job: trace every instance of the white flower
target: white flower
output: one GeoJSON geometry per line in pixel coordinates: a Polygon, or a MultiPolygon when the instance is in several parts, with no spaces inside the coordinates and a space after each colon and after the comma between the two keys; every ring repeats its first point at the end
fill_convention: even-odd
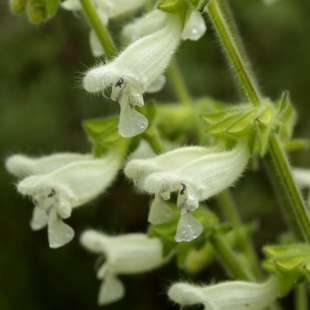
{"type": "Polygon", "coordinates": [[[77,155],[77,160],[70,163],[64,164],[60,154],[59,157],[59,163],[63,163],[62,167],[49,171],[52,166],[45,166],[41,163],[48,162],[56,162],[55,155],[45,158],[34,160],[38,162],[37,170],[33,169],[36,172],[42,168],[42,174],[31,175],[19,182],[17,186],[19,192],[24,195],[31,196],[35,205],[32,218],[30,225],[33,230],[38,230],[48,225],[48,234],[49,244],[51,248],[57,248],[62,246],[71,241],[74,236],[74,232],[72,228],[61,221],[71,216],[72,209],[88,202],[104,191],[111,183],[115,177],[120,166],[120,160],[117,154],[112,153],[103,158],[97,159],[87,159],[79,160],[77,155]],[[50,159],[54,156],[53,160],[50,159]]]}
{"type": "MultiPolygon", "coordinates": [[[[93,4],[102,23],[102,24],[106,26],[111,18],[119,17],[120,16],[136,10],[143,6],[143,5],[150,0],[98,0],[93,0],[93,4]]],[[[90,36],[90,44],[93,56],[98,57],[104,55],[105,53],[94,31],[91,29],[90,36]]],[[[66,0],[60,3],[64,9],[72,11],[77,11],[82,10],[82,6],[79,0],[66,0]]]]}
{"type": "Polygon", "coordinates": [[[102,305],[111,303],[123,298],[125,291],[123,284],[116,276],[120,274],[132,274],[144,272],[151,270],[159,266],[163,263],[162,245],[159,239],[155,238],[149,238],[147,235],[138,233],[116,236],[111,236],[91,230],[88,230],[81,235],[81,244],[87,249],[92,252],[105,255],[106,259],[105,263],[100,267],[97,273],[97,278],[103,280],[98,297],[98,304],[102,305]]]}
{"type": "Polygon", "coordinates": [[[125,168],[125,173],[127,177],[133,179],[138,188],[150,194],[155,194],[155,199],[150,212],[149,219],[152,223],[156,224],[167,221],[172,218],[172,212],[169,212],[168,208],[163,201],[169,199],[171,192],[178,192],[177,205],[181,212],[181,217],[179,222],[175,239],[177,242],[184,241],[191,241],[200,235],[202,231],[202,225],[189,213],[198,208],[199,202],[207,199],[219,193],[231,185],[240,177],[246,166],[249,158],[249,152],[246,143],[239,142],[231,151],[219,151],[221,146],[211,148],[199,147],[183,147],[151,159],[138,159],[130,161],[125,168]]]}
{"type": "Polygon", "coordinates": [[[92,158],[92,155],[88,154],[66,153],[59,153],[51,155],[37,158],[33,158],[18,154],[12,156],[7,159],[5,164],[8,171],[12,174],[19,178],[22,178],[31,175],[41,174],[45,174],[57,169],[67,164],[72,163],[76,161],[88,160],[92,158]]]}
{"type": "Polygon", "coordinates": [[[185,40],[190,39],[188,40],[196,41],[200,39],[203,36],[207,29],[206,24],[203,18],[201,13],[197,11],[192,11],[191,15],[186,23],[182,33],[182,39],[185,40]]]}
{"type": "Polygon", "coordinates": [[[111,98],[113,100],[119,101],[121,108],[119,128],[119,133],[125,137],[129,137],[137,135],[144,131],[148,124],[148,120],[141,114],[136,111],[134,106],[144,106],[143,94],[162,74],[169,64],[171,58],[179,43],[180,39],[181,27],[179,18],[171,14],[165,14],[163,11],[161,14],[165,15],[165,21],[162,27],[157,31],[149,35],[145,36],[131,44],[116,58],[112,61],[104,65],[92,69],[87,72],[83,80],[84,88],[89,92],[104,92],[107,88],[112,87],[111,98]]]}
{"type": "Polygon", "coordinates": [[[279,284],[277,278],[271,277],[268,281],[259,284],[242,281],[232,281],[203,287],[186,283],[177,283],[171,286],[168,292],[168,295],[171,300],[181,305],[203,304],[206,310],[263,310],[277,298],[279,294],[279,284]]]}
{"type": "MultiPolygon", "coordinates": [[[[145,15],[139,18],[135,19],[132,23],[128,24],[123,28],[122,33],[123,37],[129,42],[132,42],[159,29],[162,25],[164,21],[162,11],[158,10],[153,10],[145,15]]],[[[195,41],[200,39],[206,31],[206,25],[201,13],[197,11],[192,11],[189,18],[185,24],[184,28],[180,37],[184,40],[190,39],[195,41]]]]}

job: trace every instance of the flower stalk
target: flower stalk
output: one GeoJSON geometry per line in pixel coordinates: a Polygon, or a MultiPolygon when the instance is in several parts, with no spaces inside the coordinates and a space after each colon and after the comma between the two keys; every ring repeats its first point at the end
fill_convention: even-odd
{"type": "Polygon", "coordinates": [[[176,60],[172,60],[168,69],[168,74],[171,82],[173,86],[175,92],[178,98],[184,106],[190,106],[192,102],[191,97],[185,84],[176,60]]]}
{"type": "Polygon", "coordinates": [[[81,3],[84,11],[88,19],[98,38],[102,46],[105,51],[106,55],[109,60],[116,56],[116,48],[112,39],[109,33],[105,27],[102,23],[97,13],[91,0],[80,0],[81,3]]]}
{"type": "MultiPolygon", "coordinates": [[[[243,53],[243,49],[240,42],[237,38],[237,31],[230,19],[227,5],[225,0],[211,0],[208,5],[208,12],[217,33],[225,51],[240,82],[247,98],[250,99],[254,106],[260,106],[260,101],[259,92],[255,83],[248,63],[243,53]]],[[[288,197],[288,202],[281,203],[287,213],[290,208],[289,214],[294,216],[298,223],[305,239],[310,244],[310,219],[299,191],[296,185],[291,172],[290,167],[283,148],[277,135],[273,135],[270,139],[269,144],[269,153],[272,164],[268,166],[270,170],[269,177],[274,180],[273,184],[280,195],[288,197]]],[[[293,224],[294,220],[290,218],[290,223],[296,234],[296,224],[293,224]]]]}
{"type": "Polygon", "coordinates": [[[217,237],[213,236],[213,237],[209,239],[220,260],[228,271],[232,274],[233,277],[240,280],[249,281],[255,281],[255,280],[254,276],[247,271],[238,260],[236,257],[236,255],[226,241],[221,237],[217,237]]]}
{"type": "Polygon", "coordinates": [[[247,61],[245,52],[242,47],[241,42],[238,38],[237,32],[231,19],[232,19],[226,5],[225,0],[211,0],[207,7],[209,15],[218,36],[224,48],[224,51],[230,62],[246,96],[250,100],[254,106],[260,106],[260,98],[258,88],[253,78],[248,72],[251,72],[249,62],[247,61]]]}
{"type": "Polygon", "coordinates": [[[230,222],[236,233],[237,237],[238,243],[250,262],[252,269],[253,273],[257,279],[263,279],[263,275],[261,270],[259,267],[259,261],[250,238],[248,238],[245,232],[236,206],[232,196],[228,189],[220,194],[219,193],[218,199],[222,212],[227,220],[230,222]]]}

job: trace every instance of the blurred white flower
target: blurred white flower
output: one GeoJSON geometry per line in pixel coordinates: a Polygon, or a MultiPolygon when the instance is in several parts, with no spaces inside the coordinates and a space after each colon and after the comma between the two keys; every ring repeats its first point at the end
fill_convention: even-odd
{"type": "Polygon", "coordinates": [[[6,168],[10,173],[19,178],[22,178],[31,175],[41,174],[45,174],[57,169],[65,165],[72,163],[76,161],[88,160],[94,157],[90,154],[64,153],[58,153],[51,155],[37,158],[33,158],[19,154],[11,156],[5,161],[6,168]]]}
{"type": "Polygon", "coordinates": [[[111,184],[117,173],[121,165],[119,155],[112,153],[105,157],[98,159],[90,159],[88,155],[61,154],[44,157],[40,159],[30,159],[20,156],[20,161],[18,164],[18,156],[8,159],[7,166],[12,173],[21,176],[27,174],[34,173],[18,183],[17,188],[20,193],[24,195],[31,196],[35,205],[32,218],[30,225],[33,230],[38,230],[48,225],[48,234],[49,244],[51,248],[57,248],[62,246],[71,241],[74,236],[74,232],[72,228],[61,221],[71,216],[72,209],[88,202],[96,197],[100,194],[111,184]]]}
{"type": "Polygon", "coordinates": [[[126,176],[133,180],[137,187],[143,191],[155,195],[155,200],[151,208],[149,219],[153,224],[158,224],[169,220],[173,215],[163,201],[169,199],[171,192],[178,192],[177,205],[181,212],[181,217],[179,222],[175,239],[177,242],[184,241],[190,241],[198,237],[202,231],[202,226],[199,221],[192,216],[190,212],[198,208],[199,202],[207,199],[219,193],[228,187],[234,184],[237,179],[241,176],[246,166],[250,156],[246,143],[239,142],[231,151],[220,151],[221,146],[211,148],[199,147],[183,147],[149,159],[138,159],[129,161],[124,170],[126,176]]]}
{"type": "Polygon", "coordinates": [[[124,297],[125,291],[123,284],[116,276],[120,274],[134,274],[149,271],[163,264],[164,261],[162,251],[162,245],[159,239],[155,238],[149,238],[147,235],[139,233],[116,236],[109,236],[103,233],[91,230],[87,230],[81,236],[81,244],[90,251],[95,253],[102,254],[106,257],[106,261],[99,269],[97,273],[97,278],[103,281],[100,288],[98,298],[98,305],[104,305],[114,302],[124,297]]]}
{"type": "MultiPolygon", "coordinates": [[[[162,25],[164,21],[162,11],[158,10],[153,10],[146,14],[141,17],[136,19],[131,23],[127,24],[122,30],[122,34],[125,40],[129,42],[132,42],[142,37],[158,30],[162,25]]],[[[205,33],[207,28],[203,17],[201,13],[197,11],[192,11],[187,21],[181,34],[181,38],[184,40],[199,40],[205,33]]]]}
{"type": "Polygon", "coordinates": [[[279,284],[277,279],[272,276],[269,280],[263,283],[253,283],[242,281],[233,281],[207,286],[200,286],[187,283],[177,283],[172,285],[168,291],[168,295],[171,300],[183,306],[198,304],[203,304],[205,310],[239,310],[243,309],[250,310],[263,310],[277,298],[279,294],[279,284]]]}
{"type": "Polygon", "coordinates": [[[119,130],[120,135],[127,137],[131,137],[139,134],[145,130],[148,124],[148,120],[140,113],[137,112],[134,107],[144,105],[143,94],[148,88],[153,86],[158,83],[158,79],[163,73],[169,64],[170,60],[178,45],[180,40],[181,27],[179,18],[171,14],[161,13],[166,19],[161,28],[157,31],[141,38],[131,44],[117,57],[112,61],[92,69],[87,72],[83,81],[84,88],[89,92],[104,92],[107,88],[112,87],[111,98],[113,100],[119,101],[121,109],[120,115],[119,130]]]}
{"type": "MultiPolygon", "coordinates": [[[[131,12],[137,10],[150,0],[98,0],[93,0],[93,4],[102,23],[102,24],[106,26],[111,18],[115,18],[131,12]]],[[[98,57],[104,55],[105,53],[93,29],[90,33],[90,44],[93,56],[98,57]]],[[[72,11],[77,11],[82,10],[82,6],[79,0],[66,0],[60,3],[64,9],[72,11]]]]}

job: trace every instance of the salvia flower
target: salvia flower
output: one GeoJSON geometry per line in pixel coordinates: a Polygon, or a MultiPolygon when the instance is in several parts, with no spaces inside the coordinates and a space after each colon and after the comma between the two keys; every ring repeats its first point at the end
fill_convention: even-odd
{"type": "MultiPolygon", "coordinates": [[[[102,24],[106,26],[111,18],[115,18],[131,12],[137,10],[150,0],[98,0],[93,0],[93,4],[102,23],[102,24]]],[[[93,29],[90,33],[90,44],[93,56],[98,57],[104,55],[104,51],[93,29]]],[[[66,0],[60,3],[64,9],[72,11],[78,11],[82,10],[82,6],[79,0],[66,0]]]]}
{"type": "Polygon", "coordinates": [[[165,21],[159,30],[149,35],[143,37],[129,45],[122,53],[112,61],[88,71],[85,76],[83,82],[84,88],[89,92],[104,92],[108,88],[112,86],[111,99],[119,102],[121,109],[119,127],[119,133],[125,137],[129,137],[137,135],[144,131],[148,125],[148,121],[142,114],[137,112],[134,107],[144,105],[143,94],[162,74],[169,64],[171,58],[179,43],[180,39],[181,27],[179,17],[162,12],[161,14],[165,15],[165,21]]]}
{"type": "Polygon", "coordinates": [[[126,176],[133,180],[137,187],[144,192],[155,195],[155,200],[151,208],[149,219],[152,223],[156,224],[167,221],[173,216],[163,201],[169,199],[171,192],[178,192],[177,205],[181,213],[181,217],[179,222],[175,239],[177,242],[184,241],[190,241],[198,237],[202,231],[202,226],[199,221],[192,216],[190,212],[198,208],[200,201],[204,201],[212,196],[217,194],[233,184],[240,177],[246,166],[249,159],[249,152],[246,143],[240,142],[231,150],[227,151],[219,151],[221,146],[209,148],[201,147],[185,147],[174,150],[153,158],[145,159],[138,159],[129,161],[124,170],[126,176]]]}
{"type": "MultiPolygon", "coordinates": [[[[71,241],[74,236],[74,230],[62,221],[71,216],[72,209],[82,205],[93,199],[103,192],[111,183],[115,177],[120,167],[120,159],[117,154],[111,153],[105,157],[98,159],[87,159],[80,155],[76,155],[76,160],[65,164],[64,159],[70,157],[68,154],[58,156],[58,163],[60,167],[57,168],[56,159],[57,155],[35,160],[39,164],[28,171],[32,170],[35,174],[27,177],[18,183],[17,188],[21,194],[32,197],[35,207],[30,225],[33,230],[38,230],[48,225],[48,234],[49,244],[51,248],[57,248],[62,246],[71,241]],[[47,171],[53,166],[56,170],[47,171]],[[54,165],[42,165],[45,162],[54,165]],[[38,174],[40,169],[42,174],[38,174]]],[[[15,164],[15,174],[23,173],[29,168],[22,168],[16,162],[18,158],[14,157],[8,160],[7,165],[12,171],[15,164]]],[[[22,161],[28,164],[26,158],[21,158],[22,161]]]]}
{"type": "Polygon", "coordinates": [[[58,153],[51,155],[37,158],[33,158],[19,154],[11,156],[7,159],[5,164],[8,171],[16,177],[21,178],[31,175],[41,174],[45,174],[57,169],[68,164],[78,161],[87,160],[91,159],[92,155],[88,154],[66,153],[58,153]]]}
{"type": "Polygon", "coordinates": [[[263,310],[277,298],[279,294],[279,284],[277,279],[272,276],[269,280],[263,283],[253,283],[242,281],[233,281],[207,286],[200,286],[187,283],[177,283],[172,285],[169,290],[168,293],[169,298],[176,303],[184,306],[198,304],[203,304],[205,310],[263,310]]]}
{"type": "Polygon", "coordinates": [[[162,251],[162,245],[159,239],[155,238],[150,238],[144,234],[138,233],[116,236],[109,236],[103,233],[91,230],[87,230],[81,236],[81,243],[85,248],[94,253],[103,254],[106,258],[106,260],[102,266],[98,269],[97,278],[103,281],[99,291],[98,300],[99,305],[109,304],[123,298],[125,291],[123,284],[117,277],[120,274],[134,274],[149,271],[161,265],[164,261],[162,251]]]}
{"type": "MultiPolygon", "coordinates": [[[[160,10],[152,10],[152,11],[139,18],[135,19],[132,23],[127,24],[122,30],[122,34],[125,40],[129,42],[132,42],[159,29],[164,21],[164,16],[160,10]]],[[[192,11],[185,25],[181,35],[182,40],[187,40],[187,39],[195,41],[200,39],[205,33],[207,28],[203,17],[201,13],[197,11],[192,11]]]]}

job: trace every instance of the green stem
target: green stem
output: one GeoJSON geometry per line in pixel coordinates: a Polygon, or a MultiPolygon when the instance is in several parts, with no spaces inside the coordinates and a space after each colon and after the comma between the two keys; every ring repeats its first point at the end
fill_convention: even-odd
{"type": "Polygon", "coordinates": [[[310,244],[310,218],[300,193],[292,175],[289,163],[280,141],[277,135],[272,135],[269,144],[269,153],[267,159],[272,164],[267,164],[270,171],[270,176],[277,191],[282,197],[282,201],[286,198],[286,202],[282,205],[286,207],[286,211],[291,218],[289,219],[291,227],[296,235],[300,228],[306,241],[310,244]],[[293,218],[298,221],[296,223],[293,218]]]}
{"type": "Polygon", "coordinates": [[[259,267],[259,261],[254,249],[253,245],[250,239],[247,235],[245,231],[242,223],[236,206],[232,196],[229,190],[226,190],[219,195],[218,198],[219,203],[224,216],[232,225],[237,236],[238,243],[240,247],[247,257],[251,264],[252,269],[253,273],[257,279],[263,279],[263,275],[261,270],[259,267]]]}
{"type": "Polygon", "coordinates": [[[184,105],[189,106],[190,106],[192,102],[191,97],[188,91],[183,79],[179,68],[177,62],[173,59],[170,64],[169,68],[168,69],[168,74],[174,89],[179,99],[184,105]]]}
{"type": "Polygon", "coordinates": [[[236,255],[226,241],[221,237],[216,237],[214,236],[210,238],[210,241],[219,258],[228,271],[237,279],[248,281],[255,281],[254,277],[245,270],[240,262],[237,260],[236,255]]]}
{"type": "Polygon", "coordinates": [[[116,54],[116,48],[113,41],[104,25],[102,23],[96,11],[92,1],[90,0],[80,0],[81,3],[86,15],[100,42],[105,52],[108,59],[112,59],[116,54]]]}
{"type": "Polygon", "coordinates": [[[236,30],[226,3],[222,0],[211,0],[208,5],[208,10],[210,18],[223,46],[227,56],[232,65],[232,69],[233,68],[247,98],[251,101],[254,106],[260,106],[260,98],[258,88],[251,74],[250,66],[245,55],[246,55],[242,47],[241,41],[238,38],[236,30]]]}
{"type": "Polygon", "coordinates": [[[302,283],[295,286],[295,305],[294,309],[297,310],[307,310],[309,309],[308,304],[307,287],[307,283],[305,282],[302,283]]]}
{"type": "Polygon", "coordinates": [[[155,126],[151,125],[143,134],[143,136],[149,143],[156,154],[159,154],[163,152],[164,150],[164,148],[160,137],[157,129],[155,126]]]}

